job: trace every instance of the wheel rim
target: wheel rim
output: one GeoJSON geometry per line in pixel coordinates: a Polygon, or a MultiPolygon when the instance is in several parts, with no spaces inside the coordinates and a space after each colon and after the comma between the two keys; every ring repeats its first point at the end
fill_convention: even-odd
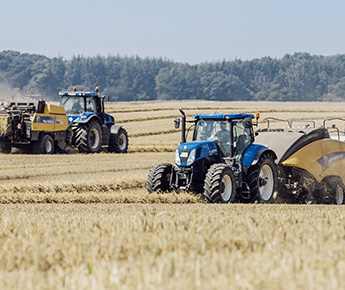
{"type": "Polygon", "coordinates": [[[230,200],[232,192],[232,184],[231,179],[229,175],[224,175],[222,179],[221,186],[221,196],[223,200],[224,201],[226,202],[230,200]]]}
{"type": "Polygon", "coordinates": [[[47,140],[45,144],[45,149],[46,153],[51,153],[53,149],[53,145],[51,140],[47,140]]]}
{"type": "Polygon", "coordinates": [[[92,149],[97,149],[99,145],[100,139],[100,135],[98,130],[96,129],[98,128],[94,128],[91,130],[90,137],[90,144],[92,149]]]}
{"type": "Polygon", "coordinates": [[[121,151],[125,150],[127,145],[127,142],[125,134],[120,134],[119,137],[118,141],[119,143],[119,147],[121,151]]]}
{"type": "Polygon", "coordinates": [[[336,186],[335,198],[336,204],[339,205],[343,204],[344,198],[344,193],[342,187],[339,185],[336,186]]]}
{"type": "Polygon", "coordinates": [[[264,164],[261,169],[260,171],[259,178],[259,188],[260,196],[262,200],[266,201],[270,199],[273,193],[274,181],[272,168],[268,165],[264,164]]]}

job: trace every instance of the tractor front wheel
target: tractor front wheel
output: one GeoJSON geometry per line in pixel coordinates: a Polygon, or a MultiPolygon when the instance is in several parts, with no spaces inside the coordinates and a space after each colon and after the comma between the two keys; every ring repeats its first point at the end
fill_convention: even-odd
{"type": "Polygon", "coordinates": [[[84,153],[98,153],[100,150],[102,143],[102,134],[101,127],[97,121],[93,120],[88,123],[81,126],[76,129],[75,134],[75,140],[76,148],[77,146],[79,152],[84,153]]]}
{"type": "Polygon", "coordinates": [[[149,172],[146,186],[148,193],[159,192],[170,191],[172,190],[170,186],[170,180],[172,172],[172,164],[168,163],[160,163],[160,164],[153,165],[149,172]]]}
{"type": "Polygon", "coordinates": [[[233,172],[231,168],[225,164],[222,163],[218,164],[213,164],[208,171],[206,175],[204,187],[204,195],[207,202],[212,203],[231,203],[235,202],[237,197],[236,190],[236,180],[233,172]]]}
{"type": "Polygon", "coordinates": [[[247,181],[250,189],[250,197],[249,201],[253,201],[257,200],[266,203],[274,203],[274,193],[276,192],[277,188],[278,181],[277,176],[277,167],[272,158],[269,154],[263,154],[258,163],[248,169],[247,181]]]}
{"type": "Polygon", "coordinates": [[[109,144],[108,149],[109,152],[122,153],[127,153],[128,147],[128,136],[127,131],[123,128],[121,127],[117,133],[111,133],[110,136],[109,144]]]}

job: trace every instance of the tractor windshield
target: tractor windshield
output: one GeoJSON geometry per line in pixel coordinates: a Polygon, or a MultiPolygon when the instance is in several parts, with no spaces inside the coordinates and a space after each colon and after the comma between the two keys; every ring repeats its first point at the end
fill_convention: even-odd
{"type": "Polygon", "coordinates": [[[84,102],[84,98],[80,97],[77,97],[63,96],[61,99],[60,105],[64,107],[67,114],[77,115],[82,113],[85,111],[84,106],[85,108],[84,102]]]}
{"type": "Polygon", "coordinates": [[[226,120],[220,119],[222,120],[212,119],[199,119],[196,125],[194,136],[194,140],[198,141],[201,140],[215,140],[217,141],[221,151],[224,156],[230,156],[231,151],[230,149],[231,133],[230,126],[230,122],[226,120]]]}

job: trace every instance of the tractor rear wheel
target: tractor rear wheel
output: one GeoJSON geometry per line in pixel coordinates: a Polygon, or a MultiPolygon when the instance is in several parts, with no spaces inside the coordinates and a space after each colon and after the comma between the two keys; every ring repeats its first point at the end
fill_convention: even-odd
{"type": "Polygon", "coordinates": [[[118,132],[119,133],[111,133],[110,136],[109,144],[108,149],[109,152],[122,153],[127,153],[128,147],[128,136],[127,131],[123,128],[121,127],[118,132]]]}
{"type": "Polygon", "coordinates": [[[277,176],[277,167],[272,158],[269,154],[263,154],[257,164],[249,168],[247,177],[247,181],[250,189],[250,197],[249,201],[253,202],[253,201],[257,200],[266,203],[274,203],[274,193],[276,192],[277,188],[278,181],[277,176]]]}
{"type": "Polygon", "coordinates": [[[38,154],[53,154],[55,151],[54,141],[50,135],[44,135],[41,139],[33,144],[33,153],[38,154]]]}
{"type": "Polygon", "coordinates": [[[236,180],[233,172],[231,168],[225,164],[222,163],[218,164],[213,164],[208,171],[206,175],[204,187],[204,195],[207,202],[212,203],[229,203],[235,202],[237,197],[236,190],[236,180]]]}
{"type": "Polygon", "coordinates": [[[0,153],[8,154],[11,153],[11,149],[12,149],[11,145],[6,143],[0,143],[0,153]]]}
{"type": "Polygon", "coordinates": [[[79,152],[84,153],[98,153],[100,150],[102,143],[102,132],[101,127],[97,121],[95,120],[90,121],[90,122],[79,127],[75,130],[75,140],[76,148],[77,146],[79,152]]]}
{"type": "Polygon", "coordinates": [[[153,166],[152,167],[149,172],[146,187],[149,193],[155,192],[159,192],[170,191],[172,190],[170,186],[170,180],[173,166],[169,163],[161,163],[153,166]]]}

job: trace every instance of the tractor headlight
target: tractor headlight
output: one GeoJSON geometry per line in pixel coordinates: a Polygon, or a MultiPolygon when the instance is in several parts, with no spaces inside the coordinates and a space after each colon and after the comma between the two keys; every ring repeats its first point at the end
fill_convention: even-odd
{"type": "Polygon", "coordinates": [[[175,156],[175,161],[176,165],[179,165],[177,166],[181,165],[180,156],[179,158],[179,153],[178,149],[176,149],[175,156]]]}
{"type": "Polygon", "coordinates": [[[194,148],[190,153],[188,158],[187,161],[187,166],[191,165],[195,160],[195,157],[196,151],[194,148]]]}

